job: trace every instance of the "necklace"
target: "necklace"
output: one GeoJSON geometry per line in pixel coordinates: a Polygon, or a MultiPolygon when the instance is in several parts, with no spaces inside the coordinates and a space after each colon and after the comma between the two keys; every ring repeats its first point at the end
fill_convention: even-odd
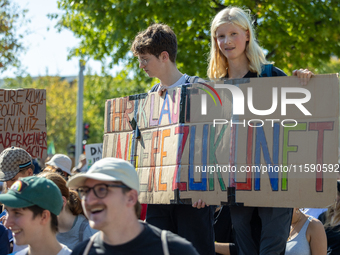
{"type": "Polygon", "coordinates": [[[291,236],[297,224],[300,220],[302,216],[302,214],[300,211],[300,215],[297,221],[293,224],[292,223],[292,227],[290,231],[289,236],[287,240],[288,241],[290,241],[292,236],[291,236]]]}

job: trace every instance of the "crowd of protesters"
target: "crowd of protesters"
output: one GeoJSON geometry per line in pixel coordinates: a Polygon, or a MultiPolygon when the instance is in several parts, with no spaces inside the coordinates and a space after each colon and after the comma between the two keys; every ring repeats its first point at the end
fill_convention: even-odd
{"type": "MultiPolygon", "coordinates": [[[[86,158],[82,155],[80,164],[72,170],[72,161],[67,155],[56,154],[48,160],[40,173],[37,172],[30,155],[23,149],[11,146],[0,153],[0,180],[5,184],[0,199],[3,208],[0,227],[0,254],[49,254],[53,255],[74,254],[194,254],[212,255],[217,254],[297,254],[340,254],[340,209],[338,201],[319,217],[321,221],[304,213],[298,208],[291,208],[207,206],[201,199],[190,205],[179,204],[165,205],[149,204],[147,208],[145,221],[140,220],[141,205],[138,200],[139,188],[139,178],[134,166],[125,160],[114,158],[106,158],[96,161],[87,172],[84,162],[86,158]]],[[[217,14],[212,22],[211,29],[211,49],[209,58],[208,75],[210,79],[227,79],[286,76],[284,72],[267,61],[256,40],[249,13],[237,7],[228,7],[217,14]]],[[[132,44],[131,50],[138,59],[139,65],[149,76],[161,80],[150,90],[162,95],[167,89],[189,83],[202,81],[199,77],[182,74],[176,67],[177,39],[171,28],[163,24],[155,24],[138,34],[132,44]]],[[[301,69],[292,73],[301,79],[303,86],[307,84],[312,75],[310,71],[301,69]]]]}

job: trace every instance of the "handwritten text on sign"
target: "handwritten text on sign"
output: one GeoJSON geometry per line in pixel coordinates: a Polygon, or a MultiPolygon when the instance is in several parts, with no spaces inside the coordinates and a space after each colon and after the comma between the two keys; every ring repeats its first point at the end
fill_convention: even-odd
{"type": "Polygon", "coordinates": [[[0,89],[0,151],[11,146],[21,147],[29,152],[33,158],[41,158],[46,154],[47,146],[47,141],[45,121],[46,117],[46,91],[39,89],[26,89],[8,90],[0,89]]]}
{"type": "MultiPolygon", "coordinates": [[[[155,93],[108,100],[106,104],[105,129],[103,152],[103,157],[119,157],[130,161],[136,166],[140,179],[140,200],[145,203],[166,204],[177,199],[176,194],[182,199],[196,201],[201,198],[209,204],[218,204],[227,201],[227,187],[235,187],[237,201],[249,206],[296,207],[324,207],[333,201],[336,188],[336,174],[328,166],[337,162],[338,134],[338,78],[334,75],[314,76],[306,87],[311,95],[311,99],[303,105],[312,115],[305,115],[294,104],[286,106],[287,114],[282,116],[282,106],[278,105],[277,109],[263,119],[272,119],[264,124],[261,116],[256,116],[246,108],[243,115],[233,115],[232,95],[228,89],[216,89],[224,105],[214,105],[213,100],[207,101],[207,115],[201,115],[201,97],[203,92],[195,87],[200,85],[185,86],[168,91],[164,96],[160,97],[155,93]],[[307,166],[316,166],[318,171],[300,172],[307,166]],[[135,124],[140,129],[140,138],[136,139],[135,124]],[[226,122],[214,123],[214,119],[233,120],[226,122]],[[261,171],[241,171],[254,168],[261,171]],[[320,171],[326,164],[329,170],[320,171]],[[285,118],[284,125],[280,125],[285,118]]],[[[261,110],[269,109],[272,104],[272,87],[300,87],[297,77],[279,77],[277,78],[249,79],[237,85],[244,94],[250,86],[254,88],[252,96],[255,108],[261,110]]],[[[288,98],[295,98],[300,95],[291,94],[288,98]]]]}
{"type": "Polygon", "coordinates": [[[85,147],[85,152],[87,165],[87,169],[89,169],[94,163],[102,158],[102,152],[103,144],[101,143],[98,143],[94,144],[86,144],[85,147]]]}

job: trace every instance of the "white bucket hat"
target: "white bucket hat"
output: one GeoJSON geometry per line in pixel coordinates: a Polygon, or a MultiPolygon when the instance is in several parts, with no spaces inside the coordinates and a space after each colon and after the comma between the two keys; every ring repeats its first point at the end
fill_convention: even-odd
{"type": "Polygon", "coordinates": [[[44,164],[52,166],[59,168],[63,171],[71,175],[71,171],[72,163],[71,159],[67,156],[63,154],[55,154],[49,161],[44,164]]]}
{"type": "Polygon", "coordinates": [[[138,175],[135,169],[131,163],[122,159],[109,157],[100,160],[94,163],[86,173],[81,173],[74,176],[68,181],[67,186],[73,188],[77,188],[85,183],[86,179],[92,179],[102,181],[120,181],[124,184],[130,188],[136,190],[139,194],[139,180],[138,175]]]}

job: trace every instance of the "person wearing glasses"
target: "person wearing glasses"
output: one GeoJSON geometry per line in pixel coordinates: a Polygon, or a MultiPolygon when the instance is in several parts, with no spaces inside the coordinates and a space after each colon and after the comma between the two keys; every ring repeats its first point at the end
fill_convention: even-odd
{"type": "Polygon", "coordinates": [[[138,220],[137,216],[140,210],[140,203],[138,202],[139,184],[139,179],[135,168],[127,161],[120,159],[108,157],[100,160],[93,164],[87,173],[81,173],[71,178],[68,182],[69,188],[76,188],[82,200],[82,205],[91,227],[99,231],[90,238],[81,243],[74,248],[72,254],[82,254],[86,255],[101,254],[174,254],[185,255],[198,254],[193,246],[186,240],[168,231],[161,231],[160,229],[138,220]]]}
{"type": "Polygon", "coordinates": [[[61,154],[55,154],[49,161],[45,163],[46,166],[44,170],[45,172],[48,171],[55,172],[59,174],[67,181],[69,177],[71,174],[72,161],[67,155],[61,154]]]}

